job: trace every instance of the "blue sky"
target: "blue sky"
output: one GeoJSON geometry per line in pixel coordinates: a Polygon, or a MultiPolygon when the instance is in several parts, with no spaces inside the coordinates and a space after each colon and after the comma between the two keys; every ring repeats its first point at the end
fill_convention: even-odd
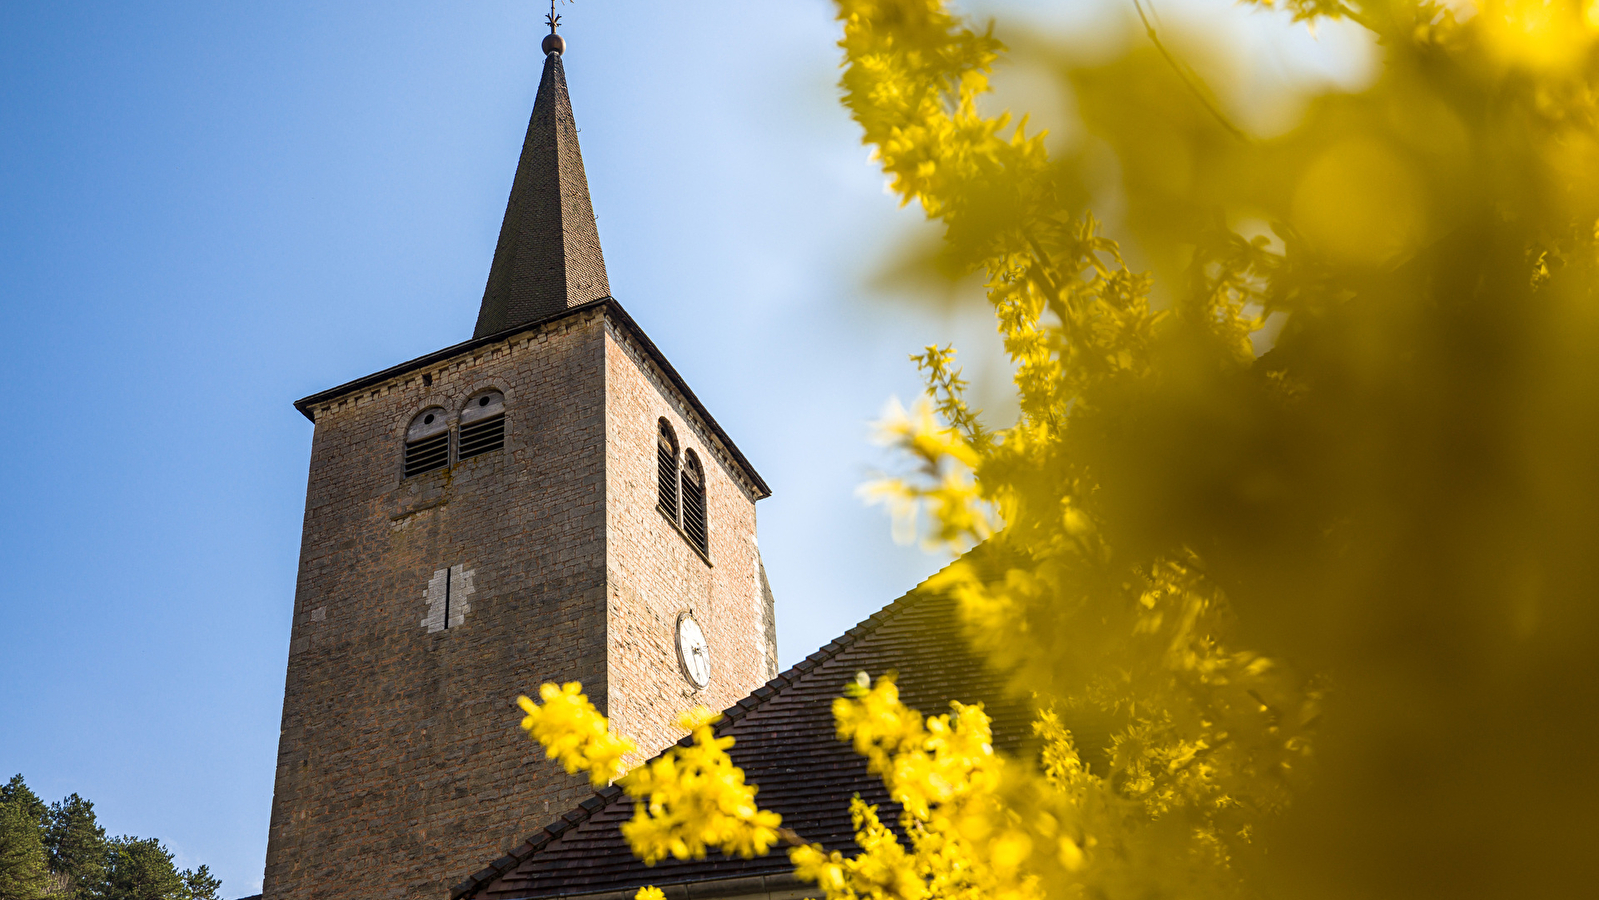
{"type": "MultiPolygon", "coordinates": [[[[8,339],[0,368],[14,425],[0,445],[0,569],[0,779],[21,771],[47,800],[75,791],[93,800],[108,830],[162,838],[185,866],[208,862],[233,897],[260,889],[311,429],[291,401],[470,336],[540,68],[541,4],[529,1],[278,3],[102,2],[0,4],[0,296],[8,339]]],[[[881,461],[866,427],[889,396],[914,396],[918,381],[904,355],[934,340],[991,341],[983,313],[913,308],[872,288],[879,260],[922,230],[918,212],[896,208],[836,99],[836,28],[822,0],[674,4],[592,0],[563,7],[567,72],[613,291],[678,368],[776,492],[759,506],[761,544],[777,598],[781,656],[787,666],[910,587],[940,561],[892,543],[883,514],[862,507],[853,491],[881,461]]],[[[1027,3],[1036,22],[1082,23],[1081,6],[1027,3]]]]}

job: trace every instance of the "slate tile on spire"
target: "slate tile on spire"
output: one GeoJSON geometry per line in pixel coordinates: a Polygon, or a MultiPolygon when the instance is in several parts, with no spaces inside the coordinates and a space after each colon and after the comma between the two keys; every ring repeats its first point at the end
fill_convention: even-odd
{"type": "Polygon", "coordinates": [[[609,295],[609,287],[559,49],[552,49],[547,56],[473,337],[494,334],[609,295]]]}

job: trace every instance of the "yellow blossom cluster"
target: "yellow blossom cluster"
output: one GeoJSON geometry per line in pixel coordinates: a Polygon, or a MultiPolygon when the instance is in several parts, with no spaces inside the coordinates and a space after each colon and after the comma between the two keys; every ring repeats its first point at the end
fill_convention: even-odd
{"type": "Polygon", "coordinates": [[[727,751],[735,743],[732,737],[717,737],[713,727],[719,717],[700,707],[681,715],[678,725],[691,733],[694,742],[688,747],[675,746],[628,774],[620,783],[626,792],[637,800],[634,817],[621,828],[635,854],[649,864],[670,856],[677,859],[702,858],[709,847],[747,858],[765,854],[779,840],[780,815],[760,808],[755,801],[756,787],[745,783],[743,773],[732,761],[727,751]]]}
{"type": "MultiPolygon", "coordinates": [[[[927,718],[901,702],[892,674],[871,684],[863,673],[848,695],[833,702],[839,737],[867,759],[870,771],[881,776],[892,798],[902,806],[901,825],[910,842],[909,849],[879,820],[876,809],[856,797],[851,807],[860,853],[848,858],[812,844],[789,851],[799,877],[819,885],[831,900],[863,897],[908,900],[928,898],[996,898],[1000,900],[1028,900],[1041,896],[1036,878],[1024,866],[1034,849],[1033,840],[1001,798],[1005,764],[992,748],[990,722],[981,706],[952,703],[952,713],[927,718]]],[[[1077,847],[1069,838],[1060,838],[1061,846],[1077,847]]]]}
{"type": "Polygon", "coordinates": [[[607,721],[592,705],[576,681],[561,685],[546,683],[540,687],[540,704],[525,696],[518,697],[517,702],[525,714],[520,726],[535,740],[543,745],[549,758],[558,760],[570,775],[586,771],[595,787],[606,786],[623,772],[623,758],[637,749],[632,740],[610,733],[607,721]]]}
{"type": "Polygon", "coordinates": [[[851,62],[843,80],[848,95],[869,94],[872,102],[854,109],[895,190],[906,203],[917,199],[929,214],[953,220],[978,219],[995,214],[1000,205],[1023,200],[1008,189],[1009,173],[1024,166],[1040,171],[1048,163],[1041,140],[1025,136],[1025,122],[1008,137],[999,136],[1009,123],[1008,116],[984,117],[973,102],[983,86],[983,76],[1001,48],[991,35],[971,32],[937,3],[902,3],[895,0],[861,0],[840,6],[848,25],[842,43],[851,62]]]}
{"type": "MultiPolygon", "coordinates": [[[[922,529],[921,509],[929,511],[927,542],[930,550],[990,536],[996,523],[997,513],[979,499],[973,483],[971,469],[978,457],[958,430],[935,422],[932,405],[924,397],[909,410],[892,400],[876,427],[877,443],[902,449],[919,461],[923,482],[913,482],[898,477],[878,479],[862,485],[858,494],[869,503],[886,505],[893,517],[895,540],[909,544],[922,529]]],[[[929,348],[929,353],[939,352],[937,348],[929,348]]]]}
{"type": "Polygon", "coordinates": [[[586,770],[597,788],[614,781],[636,801],[634,817],[621,828],[634,853],[651,865],[664,858],[702,858],[710,847],[746,857],[765,854],[780,838],[781,816],[759,808],[755,800],[756,787],[745,783],[743,774],[726,752],[735,744],[732,737],[717,737],[713,727],[720,717],[701,706],[682,713],[677,724],[694,739],[689,747],[671,747],[650,761],[623,774],[622,757],[637,750],[632,740],[612,734],[607,720],[581,692],[581,686],[574,682],[559,686],[547,683],[540,687],[541,705],[521,696],[518,701],[526,714],[521,726],[544,747],[549,758],[560,760],[570,774],[586,770]]]}

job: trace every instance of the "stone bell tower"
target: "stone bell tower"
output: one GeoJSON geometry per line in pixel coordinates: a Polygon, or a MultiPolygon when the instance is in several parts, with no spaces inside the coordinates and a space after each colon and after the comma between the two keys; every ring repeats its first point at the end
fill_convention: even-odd
{"type": "Polygon", "coordinates": [[[564,43],[551,22],[541,81],[472,339],[301,400],[295,406],[315,424],[264,885],[266,900],[446,898],[454,885],[588,794],[587,782],[565,774],[520,732],[514,698],[546,681],[581,681],[591,699],[650,755],[680,737],[671,722],[687,706],[727,707],[777,673],[773,608],[756,542],[756,501],[770,494],[764,482],[662,354],[610,294],[563,70],[564,43]]]}

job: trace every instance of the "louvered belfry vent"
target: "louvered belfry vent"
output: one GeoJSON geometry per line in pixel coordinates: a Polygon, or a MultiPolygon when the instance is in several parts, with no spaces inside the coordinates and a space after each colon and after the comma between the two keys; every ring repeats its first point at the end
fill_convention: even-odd
{"type": "Polygon", "coordinates": [[[460,441],[459,458],[463,459],[503,448],[505,423],[503,414],[492,418],[481,421],[470,426],[463,426],[460,433],[460,441]]]}
{"type": "Polygon", "coordinates": [[[503,396],[499,391],[489,391],[473,397],[462,411],[458,440],[457,458],[461,460],[502,449],[504,445],[506,420],[503,396]]]}
{"type": "Polygon", "coordinates": [[[658,508],[675,523],[678,518],[677,459],[676,440],[669,425],[662,419],[659,423],[658,446],[658,508]]]}
{"type": "Polygon", "coordinates": [[[708,554],[708,543],[704,475],[698,460],[691,450],[685,454],[685,463],[682,474],[683,530],[691,543],[703,554],[708,554]]]}
{"type": "Polygon", "coordinates": [[[404,452],[403,473],[406,478],[449,466],[449,434],[445,411],[441,408],[434,407],[423,411],[416,416],[407,430],[404,452]]]}
{"type": "Polygon", "coordinates": [[[448,466],[449,434],[445,433],[420,441],[406,444],[405,451],[405,478],[448,466]]]}

